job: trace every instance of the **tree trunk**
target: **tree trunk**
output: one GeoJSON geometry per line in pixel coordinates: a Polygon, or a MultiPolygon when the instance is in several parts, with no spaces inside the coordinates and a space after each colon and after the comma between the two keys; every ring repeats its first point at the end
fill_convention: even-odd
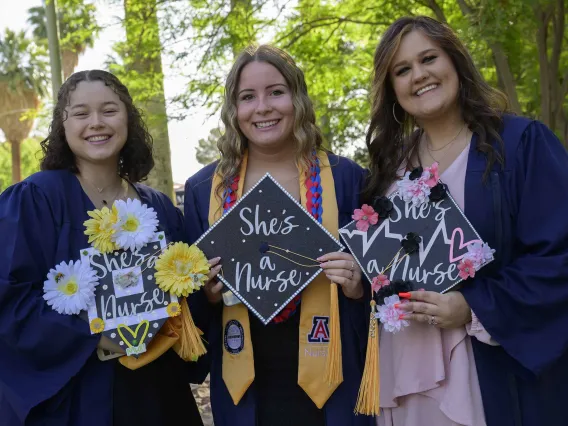
{"type": "Polygon", "coordinates": [[[541,119],[543,123],[552,129],[554,128],[553,118],[551,112],[550,79],[549,64],[547,52],[547,34],[548,18],[544,11],[537,9],[535,12],[537,23],[537,48],[539,60],[540,83],[541,101],[541,119]]]}
{"type": "MultiPolygon", "coordinates": [[[[161,57],[161,48],[157,15],[157,0],[124,0],[126,30],[128,49],[128,69],[136,73],[137,77],[145,80],[144,87],[150,86],[150,93],[142,102],[138,101],[138,106],[146,113],[148,129],[154,140],[153,147],[155,166],[149,176],[147,184],[174,199],[171,163],[171,154],[169,140],[167,115],[165,102],[163,76],[161,57]]],[[[134,97],[143,97],[143,93],[134,93],[134,97]]]]}
{"type": "Polygon", "coordinates": [[[437,19],[441,22],[447,25],[447,21],[444,13],[441,7],[437,4],[436,0],[428,0],[428,7],[430,7],[434,13],[437,19]]]}
{"type": "Polygon", "coordinates": [[[520,114],[523,112],[519,102],[516,90],[515,81],[509,66],[508,59],[500,42],[488,42],[489,45],[493,53],[496,69],[502,84],[503,84],[503,89],[509,100],[510,108],[514,113],[520,114]]]}
{"type": "Polygon", "coordinates": [[[15,184],[21,181],[21,141],[17,140],[12,140],[14,141],[10,141],[11,147],[12,172],[12,184],[15,184]]]}
{"type": "MultiPolygon", "coordinates": [[[[496,70],[500,80],[503,85],[503,89],[509,100],[509,106],[512,111],[518,114],[523,113],[517,95],[515,81],[509,65],[509,63],[503,47],[501,43],[497,41],[491,41],[487,39],[487,43],[492,51],[496,70]]],[[[457,0],[458,4],[463,15],[468,17],[473,20],[474,19],[472,11],[469,5],[463,0],[457,0]]]]}
{"type": "Polygon", "coordinates": [[[61,54],[62,58],[63,78],[65,81],[71,75],[72,75],[75,69],[78,64],[78,58],[79,56],[77,52],[70,50],[62,49],[61,54]]]}

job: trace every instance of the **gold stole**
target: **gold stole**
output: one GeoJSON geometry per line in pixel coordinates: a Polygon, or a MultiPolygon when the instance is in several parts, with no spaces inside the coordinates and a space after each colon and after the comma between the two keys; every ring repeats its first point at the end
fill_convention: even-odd
{"type": "MultiPolygon", "coordinates": [[[[337,291],[336,285],[330,282],[322,272],[303,290],[299,334],[299,360],[298,383],[320,410],[343,380],[341,360],[341,345],[338,327],[335,333],[331,329],[330,306],[331,298],[330,294],[337,291]],[[327,317],[332,340],[336,346],[334,360],[334,379],[329,380],[327,361],[329,357],[329,343],[308,343],[308,337],[314,326],[314,317],[327,317]]],[[[230,353],[223,344],[222,376],[235,405],[237,405],[255,377],[253,352],[248,311],[244,304],[223,307],[223,336],[230,321],[239,321],[244,333],[244,345],[239,353],[230,353]]],[[[339,238],[338,225],[338,211],[333,177],[327,154],[319,151],[319,159],[323,209],[322,224],[334,237],[339,238]]],[[[210,226],[223,214],[223,202],[217,194],[216,189],[223,179],[215,173],[210,196],[209,221],[210,226]]],[[[247,165],[246,153],[240,169],[237,197],[242,197],[247,165]]],[[[306,198],[305,171],[299,175],[300,184],[301,204],[306,207],[306,198]]],[[[338,313],[334,319],[338,325],[338,313]]],[[[337,300],[335,300],[335,309],[337,309],[337,300]]]]}

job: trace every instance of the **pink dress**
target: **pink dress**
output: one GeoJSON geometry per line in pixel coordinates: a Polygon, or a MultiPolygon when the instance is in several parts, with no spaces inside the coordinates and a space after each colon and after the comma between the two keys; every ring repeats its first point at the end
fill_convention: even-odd
{"type": "MultiPolygon", "coordinates": [[[[413,322],[399,333],[380,332],[380,397],[381,415],[376,418],[377,426],[486,426],[473,352],[470,339],[471,335],[488,344],[495,344],[474,315],[472,322],[465,327],[453,329],[442,329],[426,324],[413,322]]],[[[441,176],[441,180],[448,185],[449,190],[458,205],[464,210],[464,188],[469,148],[469,144],[453,163],[441,176]]],[[[390,192],[394,192],[396,185],[392,185],[390,192]]]]}

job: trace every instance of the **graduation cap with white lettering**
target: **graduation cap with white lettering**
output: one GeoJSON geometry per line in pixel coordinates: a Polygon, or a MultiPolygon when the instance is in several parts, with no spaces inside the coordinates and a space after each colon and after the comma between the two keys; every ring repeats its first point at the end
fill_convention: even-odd
{"type": "Polygon", "coordinates": [[[421,288],[441,293],[448,291],[465,279],[473,277],[476,271],[493,260],[493,250],[485,244],[449,193],[446,185],[439,181],[436,164],[429,168],[418,168],[406,174],[398,183],[398,190],[389,197],[376,197],[372,206],[366,205],[354,212],[354,221],[338,231],[376,291],[395,281],[398,288],[393,294],[421,288]]]}
{"type": "Polygon", "coordinates": [[[316,258],[328,253],[343,250],[343,246],[282,187],[268,173],[252,188],[195,243],[208,258],[221,257],[222,269],[218,277],[264,324],[268,323],[322,271],[316,258]]]}
{"type": "MultiPolygon", "coordinates": [[[[155,272],[155,262],[159,255],[165,250],[167,245],[164,232],[157,232],[154,239],[137,251],[118,249],[108,253],[101,253],[92,247],[81,250],[81,260],[90,264],[97,273],[99,282],[95,296],[95,302],[90,307],[87,314],[92,333],[101,333],[124,349],[127,355],[137,358],[146,351],[148,346],[167,319],[180,314],[180,305],[175,295],[161,290],[156,283],[155,272]]],[[[115,356],[110,354],[109,359],[115,356]]]]}

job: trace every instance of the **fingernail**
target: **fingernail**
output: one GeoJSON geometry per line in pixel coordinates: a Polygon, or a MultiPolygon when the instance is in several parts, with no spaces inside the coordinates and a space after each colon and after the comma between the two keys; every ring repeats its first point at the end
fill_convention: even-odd
{"type": "Polygon", "coordinates": [[[395,303],[394,306],[394,308],[399,308],[401,304],[399,303],[395,303]]]}
{"type": "Polygon", "coordinates": [[[417,290],[419,291],[425,291],[425,288],[421,288],[419,289],[417,290]]]}
{"type": "Polygon", "coordinates": [[[399,292],[399,297],[404,298],[410,299],[411,297],[411,293],[407,292],[401,292],[400,294],[399,292]]]}
{"type": "Polygon", "coordinates": [[[316,259],[316,260],[321,262],[321,259],[324,257],[322,256],[321,256],[316,259]]]}
{"type": "Polygon", "coordinates": [[[405,314],[400,314],[399,317],[399,319],[404,319],[405,318],[405,314]]]}

